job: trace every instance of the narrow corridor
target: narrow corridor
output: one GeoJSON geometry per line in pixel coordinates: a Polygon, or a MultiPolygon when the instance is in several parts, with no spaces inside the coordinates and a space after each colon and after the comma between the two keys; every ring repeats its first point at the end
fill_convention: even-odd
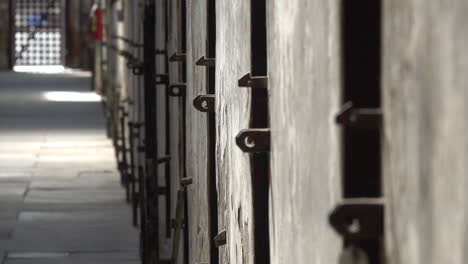
{"type": "Polygon", "coordinates": [[[6,264],[76,263],[85,264],[116,264],[139,263],[137,229],[132,227],[130,208],[125,202],[125,194],[120,184],[112,143],[106,136],[105,123],[99,99],[91,90],[91,78],[82,73],[50,75],[19,73],[1,73],[0,122],[0,256],[6,264]]]}

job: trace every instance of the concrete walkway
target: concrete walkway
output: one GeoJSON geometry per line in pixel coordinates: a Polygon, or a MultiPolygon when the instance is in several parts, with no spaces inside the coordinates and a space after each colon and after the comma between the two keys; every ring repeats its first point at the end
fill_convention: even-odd
{"type": "Polygon", "coordinates": [[[124,192],[120,185],[111,141],[106,138],[104,122],[100,102],[81,102],[85,100],[93,100],[92,95],[88,94],[91,81],[88,77],[72,75],[49,75],[6,73],[0,73],[0,263],[7,264],[70,264],[117,264],[138,263],[138,239],[137,230],[131,226],[131,210],[125,202],[124,192]]]}

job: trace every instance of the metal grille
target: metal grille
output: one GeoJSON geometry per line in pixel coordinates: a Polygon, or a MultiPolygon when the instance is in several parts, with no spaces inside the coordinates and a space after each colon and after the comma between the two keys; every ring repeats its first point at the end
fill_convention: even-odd
{"type": "Polygon", "coordinates": [[[64,22],[62,8],[62,0],[15,0],[15,40],[15,49],[14,53],[15,61],[15,65],[63,65],[63,33],[64,22]]]}

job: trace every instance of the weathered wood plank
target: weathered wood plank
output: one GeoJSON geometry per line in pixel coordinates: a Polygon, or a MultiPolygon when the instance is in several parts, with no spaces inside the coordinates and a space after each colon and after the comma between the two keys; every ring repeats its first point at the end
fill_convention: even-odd
{"type": "Polygon", "coordinates": [[[340,80],[339,27],[339,1],[293,0],[289,1],[273,0],[268,2],[267,8],[268,55],[270,102],[270,113],[272,136],[271,173],[271,215],[270,224],[271,264],[290,263],[338,263],[338,256],[342,246],[341,240],[328,224],[328,215],[341,197],[340,150],[340,137],[339,128],[334,122],[334,115],[338,112],[341,98],[340,80]]]}
{"type": "Polygon", "coordinates": [[[468,245],[467,240],[467,203],[468,139],[465,134],[468,126],[466,97],[468,99],[468,54],[465,49],[468,45],[467,25],[468,2],[462,0],[440,1],[396,0],[398,1],[384,1],[384,63],[383,96],[385,121],[384,146],[384,159],[385,195],[388,199],[386,231],[388,263],[394,264],[399,263],[431,264],[442,263],[466,263],[468,245]]]}
{"type": "Polygon", "coordinates": [[[241,130],[249,127],[250,109],[250,93],[248,89],[238,87],[238,79],[250,71],[250,1],[234,0],[230,1],[217,1],[216,12],[217,33],[216,72],[216,87],[217,91],[216,98],[217,140],[217,161],[219,230],[227,229],[227,245],[220,248],[220,263],[227,263],[232,264],[239,263],[246,264],[253,263],[253,242],[251,177],[250,172],[249,156],[241,151],[235,143],[235,137],[241,130]]]}

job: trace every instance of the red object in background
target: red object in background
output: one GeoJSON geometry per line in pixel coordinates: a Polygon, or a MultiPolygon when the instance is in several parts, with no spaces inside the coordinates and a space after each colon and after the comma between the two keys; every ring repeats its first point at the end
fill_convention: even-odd
{"type": "Polygon", "coordinates": [[[104,15],[104,10],[102,9],[96,9],[95,14],[93,26],[92,30],[92,34],[93,40],[98,41],[103,41],[103,35],[104,27],[103,23],[104,15]]]}

